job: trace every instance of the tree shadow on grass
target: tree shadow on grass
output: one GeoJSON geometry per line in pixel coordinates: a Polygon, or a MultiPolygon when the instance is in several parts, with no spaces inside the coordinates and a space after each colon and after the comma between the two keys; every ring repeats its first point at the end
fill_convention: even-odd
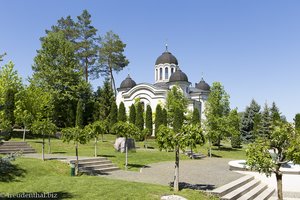
{"type": "Polygon", "coordinates": [[[17,177],[24,177],[26,170],[22,168],[15,164],[12,164],[11,162],[4,159],[0,159],[0,182],[10,182],[15,181],[17,177]]]}
{"type": "Polygon", "coordinates": [[[64,154],[68,152],[63,151],[55,151],[51,153],[54,154],[64,154]]]}
{"type": "Polygon", "coordinates": [[[128,168],[150,168],[150,166],[138,164],[128,164],[128,166],[127,164],[128,168]]]}
{"type": "MultiPolygon", "coordinates": [[[[185,189],[200,190],[204,191],[208,190],[212,190],[216,188],[215,185],[207,184],[192,184],[184,182],[179,182],[179,188],[180,190],[185,189]]],[[[171,187],[175,186],[174,185],[174,182],[170,182],[169,185],[171,187]]]]}
{"type": "Polygon", "coordinates": [[[210,154],[212,155],[212,157],[221,158],[223,157],[215,154],[210,154]]]}
{"type": "Polygon", "coordinates": [[[26,192],[14,194],[10,194],[9,196],[6,196],[2,199],[36,199],[51,200],[55,199],[56,200],[66,199],[70,198],[74,198],[74,195],[68,192],[60,191],[58,192],[31,192],[33,193],[26,192]]]}
{"type": "Polygon", "coordinates": [[[103,157],[117,157],[114,155],[108,155],[104,154],[100,154],[96,156],[103,157]]]}

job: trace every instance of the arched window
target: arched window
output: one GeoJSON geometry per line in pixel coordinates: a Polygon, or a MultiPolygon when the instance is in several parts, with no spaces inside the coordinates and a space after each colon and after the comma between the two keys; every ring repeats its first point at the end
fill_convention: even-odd
{"type": "Polygon", "coordinates": [[[158,78],[158,69],[156,69],[156,72],[155,77],[156,77],[155,79],[157,82],[158,78]]]}
{"type": "Polygon", "coordinates": [[[165,71],[165,79],[168,79],[168,68],[166,66],[165,71]]]}
{"type": "Polygon", "coordinates": [[[159,78],[161,81],[163,76],[163,72],[162,68],[160,68],[159,73],[159,78]]]}
{"type": "Polygon", "coordinates": [[[171,74],[175,73],[174,72],[174,68],[172,66],[171,70],[171,74]]]}

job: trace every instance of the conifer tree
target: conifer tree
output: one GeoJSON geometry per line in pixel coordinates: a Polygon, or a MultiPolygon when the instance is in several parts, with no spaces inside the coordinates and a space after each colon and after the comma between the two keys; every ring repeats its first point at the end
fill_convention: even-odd
{"type": "Polygon", "coordinates": [[[272,104],[272,108],[271,106],[270,111],[271,119],[273,124],[277,121],[281,120],[281,115],[279,109],[274,101],[272,104]]]}
{"type": "Polygon", "coordinates": [[[84,124],[83,123],[83,105],[84,107],[82,100],[80,99],[77,104],[76,117],[76,121],[75,125],[80,128],[83,128],[84,124]]]}
{"type": "Polygon", "coordinates": [[[96,93],[96,101],[97,101],[99,106],[98,109],[99,115],[99,119],[102,120],[108,119],[111,109],[112,104],[115,100],[114,94],[112,89],[110,86],[109,80],[107,79],[105,79],[102,87],[98,87],[98,89],[96,93]]]}
{"type": "Polygon", "coordinates": [[[200,124],[200,114],[198,108],[194,108],[192,115],[192,118],[191,123],[194,124],[200,124]]]}
{"type": "Polygon", "coordinates": [[[294,121],[295,125],[295,129],[296,131],[300,131],[300,113],[297,113],[295,116],[294,121]]]}
{"type": "Polygon", "coordinates": [[[135,106],[133,103],[130,107],[129,120],[130,123],[135,124],[136,116],[136,111],[135,106]]]}
{"type": "Polygon", "coordinates": [[[144,128],[144,119],[143,114],[144,112],[143,107],[140,101],[138,103],[137,101],[136,108],[136,118],[135,123],[136,127],[140,130],[143,130],[144,128]]]}
{"type": "Polygon", "coordinates": [[[163,120],[162,109],[160,104],[159,103],[156,107],[155,118],[155,132],[156,134],[159,128],[161,124],[162,126],[163,124],[163,120]]]}
{"type": "Polygon", "coordinates": [[[162,110],[162,124],[166,126],[167,126],[168,122],[168,113],[166,109],[164,107],[162,110]]]}
{"type": "Polygon", "coordinates": [[[118,119],[118,110],[117,106],[115,102],[113,102],[111,106],[111,109],[109,117],[109,123],[110,127],[113,127],[114,124],[117,123],[118,119]]]}
{"type": "Polygon", "coordinates": [[[152,114],[152,110],[150,105],[147,105],[146,111],[146,115],[145,124],[146,128],[150,130],[149,131],[152,135],[153,127],[153,123],[152,114]]]}
{"type": "Polygon", "coordinates": [[[261,115],[261,129],[260,136],[267,139],[270,137],[271,121],[270,110],[267,104],[265,104],[264,109],[261,115]]]}
{"type": "Polygon", "coordinates": [[[127,119],[126,114],[126,109],[123,102],[121,102],[119,106],[118,119],[118,121],[121,121],[126,122],[127,119]]]}
{"type": "Polygon", "coordinates": [[[256,113],[254,117],[253,133],[252,131],[253,135],[253,140],[254,140],[261,135],[262,130],[262,126],[261,119],[262,121],[261,117],[262,118],[260,111],[259,113],[256,113]]]}

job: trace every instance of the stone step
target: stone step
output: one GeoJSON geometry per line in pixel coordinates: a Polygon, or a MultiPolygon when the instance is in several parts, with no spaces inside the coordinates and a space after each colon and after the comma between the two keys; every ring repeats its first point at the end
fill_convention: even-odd
{"type": "Polygon", "coordinates": [[[254,178],[254,177],[249,175],[245,175],[247,176],[244,176],[223,186],[222,186],[211,191],[211,193],[216,195],[220,197],[225,195],[240,187],[245,184],[255,179],[254,178]]]}
{"type": "Polygon", "coordinates": [[[21,150],[21,149],[25,150],[30,149],[34,149],[31,147],[25,146],[27,147],[15,147],[11,148],[7,147],[0,147],[0,150],[21,150]]]}
{"type": "Polygon", "coordinates": [[[100,170],[105,168],[114,167],[114,165],[112,164],[104,164],[102,165],[93,165],[85,167],[80,167],[81,169],[92,170],[100,170]]]}
{"type": "MultiPolygon", "coordinates": [[[[103,161],[108,159],[105,157],[96,157],[98,158],[93,158],[79,159],[79,161],[77,161],[81,164],[82,163],[89,163],[90,162],[103,161]]],[[[77,160],[69,160],[71,161],[69,162],[74,164],[76,161],[77,160]]]]}
{"type": "Polygon", "coordinates": [[[80,172],[83,172],[89,174],[101,174],[113,171],[119,170],[119,168],[117,167],[107,167],[109,168],[104,168],[100,170],[95,170],[81,169],[80,172]]]}
{"type": "Polygon", "coordinates": [[[256,179],[252,180],[244,185],[243,185],[240,187],[225,195],[221,197],[221,200],[235,200],[242,196],[248,192],[253,188],[257,186],[259,183],[260,185],[260,180],[254,180],[256,179]]]}
{"type": "Polygon", "coordinates": [[[93,165],[97,165],[106,164],[113,163],[109,160],[102,160],[100,161],[88,162],[80,163],[79,161],[79,166],[82,167],[93,165]]]}
{"type": "Polygon", "coordinates": [[[261,193],[265,190],[267,189],[267,185],[262,183],[260,184],[245,194],[239,198],[237,199],[240,200],[252,200],[261,193]]]}
{"type": "MultiPolygon", "coordinates": [[[[268,188],[265,190],[255,198],[253,199],[256,200],[266,200],[270,199],[270,198],[273,194],[275,191],[275,189],[273,188],[268,188]]],[[[275,199],[277,199],[276,197],[275,199]]]]}
{"type": "Polygon", "coordinates": [[[28,145],[27,142],[2,142],[1,144],[0,142],[0,146],[3,145],[8,145],[6,146],[15,145],[28,145]]]}
{"type": "Polygon", "coordinates": [[[37,152],[33,149],[29,149],[31,150],[0,150],[0,154],[7,154],[14,153],[20,151],[22,151],[22,153],[35,153],[37,152]]]}

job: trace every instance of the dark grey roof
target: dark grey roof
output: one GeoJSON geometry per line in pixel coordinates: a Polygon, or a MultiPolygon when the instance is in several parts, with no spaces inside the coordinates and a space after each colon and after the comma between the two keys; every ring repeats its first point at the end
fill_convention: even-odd
{"type": "Polygon", "coordinates": [[[186,74],[179,69],[177,71],[172,74],[169,80],[169,82],[185,81],[188,82],[188,78],[186,74]]]}
{"type": "Polygon", "coordinates": [[[131,76],[128,75],[125,80],[122,81],[120,87],[120,89],[131,88],[135,86],[136,86],[136,82],[129,77],[131,76]]]}
{"type": "Polygon", "coordinates": [[[165,64],[166,63],[178,65],[178,62],[175,56],[173,56],[170,52],[166,51],[163,53],[162,54],[162,55],[158,57],[155,63],[155,65],[161,64],[165,64]]]}
{"type": "Polygon", "coordinates": [[[209,91],[210,90],[210,86],[205,82],[203,78],[202,78],[200,82],[197,84],[196,82],[196,88],[200,89],[201,90],[209,91]]]}

